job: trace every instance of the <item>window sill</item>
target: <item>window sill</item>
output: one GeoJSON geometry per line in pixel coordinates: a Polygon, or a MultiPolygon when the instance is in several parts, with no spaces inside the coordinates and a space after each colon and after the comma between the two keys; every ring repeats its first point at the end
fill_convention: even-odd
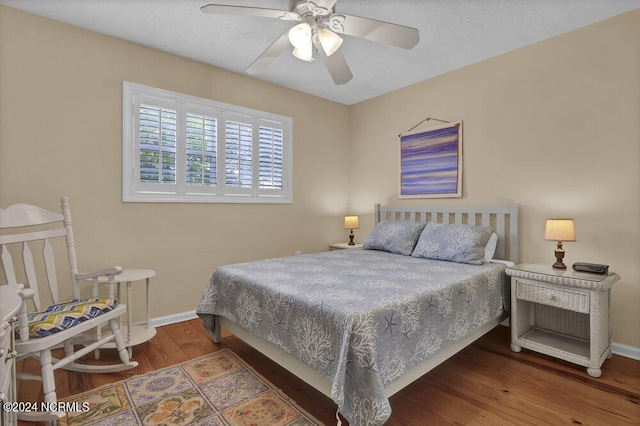
{"type": "Polygon", "coordinates": [[[292,197],[280,196],[260,195],[256,196],[252,195],[222,195],[200,194],[188,194],[184,195],[174,194],[150,193],[136,193],[123,196],[123,202],[138,202],[161,203],[227,203],[250,204],[292,204],[292,197]]]}

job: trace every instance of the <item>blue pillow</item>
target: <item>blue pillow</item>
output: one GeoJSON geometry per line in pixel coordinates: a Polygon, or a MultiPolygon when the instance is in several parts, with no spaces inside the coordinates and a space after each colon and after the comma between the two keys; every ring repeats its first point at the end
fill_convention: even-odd
{"type": "Polygon", "coordinates": [[[363,249],[387,251],[396,254],[407,255],[411,255],[421,233],[425,226],[423,223],[404,221],[380,221],[375,227],[364,243],[363,249]]]}
{"type": "Polygon", "coordinates": [[[483,263],[485,254],[485,247],[489,239],[493,232],[492,228],[484,226],[462,225],[453,225],[430,222],[425,226],[413,251],[411,256],[439,260],[479,265],[483,263]]]}

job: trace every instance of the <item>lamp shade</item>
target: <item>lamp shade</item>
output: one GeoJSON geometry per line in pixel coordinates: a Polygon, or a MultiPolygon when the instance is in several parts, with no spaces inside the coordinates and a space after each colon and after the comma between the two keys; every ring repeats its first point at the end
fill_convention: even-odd
{"type": "Polygon", "coordinates": [[[296,58],[307,61],[312,61],[313,57],[313,50],[312,45],[310,40],[308,44],[309,45],[303,45],[299,47],[294,48],[293,52],[292,53],[296,58]]]}
{"type": "Polygon", "coordinates": [[[343,39],[335,33],[327,28],[323,28],[318,31],[318,39],[323,49],[327,56],[330,56],[338,50],[342,43],[343,39]]]}
{"type": "Polygon", "coordinates": [[[548,240],[568,242],[576,241],[576,236],[573,219],[567,218],[569,219],[547,219],[545,229],[545,239],[548,240]]]}
{"type": "Polygon", "coordinates": [[[359,220],[358,216],[345,216],[344,223],[344,228],[347,229],[359,229],[359,220]]]}
{"type": "Polygon", "coordinates": [[[297,25],[290,30],[288,35],[290,43],[295,47],[292,53],[296,58],[307,61],[311,61],[313,58],[313,49],[311,37],[312,33],[311,26],[307,23],[304,22],[297,25]]]}
{"type": "Polygon", "coordinates": [[[303,22],[295,26],[289,31],[288,36],[290,42],[293,46],[297,48],[304,44],[311,39],[311,28],[309,24],[303,22]]]}

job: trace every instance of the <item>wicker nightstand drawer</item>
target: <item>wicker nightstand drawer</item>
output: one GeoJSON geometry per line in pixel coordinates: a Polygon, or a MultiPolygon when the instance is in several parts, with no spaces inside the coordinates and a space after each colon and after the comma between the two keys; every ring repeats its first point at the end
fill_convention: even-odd
{"type": "Polygon", "coordinates": [[[517,298],[523,300],[582,313],[589,313],[589,302],[590,304],[589,294],[585,292],[569,291],[545,286],[525,281],[518,280],[516,295],[517,298]]]}

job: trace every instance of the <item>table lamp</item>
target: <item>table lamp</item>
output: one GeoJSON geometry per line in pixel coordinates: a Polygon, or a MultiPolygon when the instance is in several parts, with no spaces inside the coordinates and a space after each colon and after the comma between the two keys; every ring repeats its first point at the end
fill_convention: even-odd
{"type": "Polygon", "coordinates": [[[358,216],[345,216],[344,223],[344,228],[346,229],[350,229],[349,240],[350,238],[348,245],[355,245],[353,229],[359,229],[359,220],[358,216]]]}
{"type": "Polygon", "coordinates": [[[565,252],[562,245],[562,242],[571,242],[576,241],[576,237],[573,219],[570,218],[566,219],[547,219],[545,229],[545,240],[557,241],[557,247],[555,251],[556,262],[552,266],[553,268],[560,269],[566,269],[566,265],[562,261],[565,255],[565,252]]]}

